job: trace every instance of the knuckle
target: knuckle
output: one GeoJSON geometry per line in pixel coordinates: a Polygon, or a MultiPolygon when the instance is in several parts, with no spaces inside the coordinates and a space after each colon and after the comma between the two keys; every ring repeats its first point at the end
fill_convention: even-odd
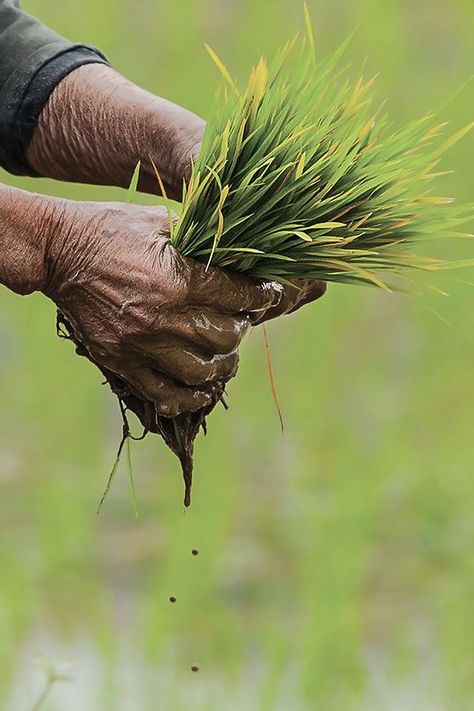
{"type": "Polygon", "coordinates": [[[236,345],[238,345],[248,332],[251,326],[251,319],[247,316],[236,323],[235,329],[236,341],[236,345]]]}
{"type": "Polygon", "coordinates": [[[224,371],[221,375],[227,380],[233,378],[236,374],[238,369],[239,361],[239,355],[237,351],[235,351],[226,359],[224,371]]]}
{"type": "Polygon", "coordinates": [[[253,283],[249,284],[247,291],[247,299],[249,303],[247,309],[251,311],[258,312],[278,305],[283,297],[284,291],[282,286],[276,282],[266,281],[263,280],[255,284],[253,283]]]}
{"type": "Polygon", "coordinates": [[[179,405],[171,399],[169,399],[159,402],[155,401],[155,410],[159,415],[171,418],[175,417],[180,414],[181,414],[182,410],[180,410],[179,405]]]}
{"type": "Polygon", "coordinates": [[[211,396],[210,392],[206,391],[201,388],[192,390],[191,396],[186,404],[187,404],[187,410],[193,412],[194,412],[209,404],[211,401],[211,396]]]}
{"type": "Polygon", "coordinates": [[[172,391],[168,391],[166,397],[155,402],[155,406],[157,414],[170,418],[174,418],[181,414],[188,412],[193,412],[210,403],[211,395],[201,387],[198,388],[192,387],[177,387],[172,391]]]}
{"type": "Polygon", "coordinates": [[[222,355],[218,355],[213,358],[209,374],[208,381],[215,383],[222,380],[226,381],[234,377],[237,372],[239,361],[239,355],[237,351],[231,353],[224,356],[222,355]]]}

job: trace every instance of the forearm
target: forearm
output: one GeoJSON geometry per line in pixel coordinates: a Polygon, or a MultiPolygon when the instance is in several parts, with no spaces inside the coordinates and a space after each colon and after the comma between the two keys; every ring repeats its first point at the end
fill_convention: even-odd
{"type": "Polygon", "coordinates": [[[19,294],[27,294],[43,289],[47,280],[48,262],[48,242],[53,229],[53,224],[60,213],[60,201],[6,186],[0,184],[0,283],[19,294]]]}
{"type": "Polygon", "coordinates": [[[22,175],[35,175],[34,171],[25,158],[25,152],[30,141],[40,112],[54,88],[72,71],[85,64],[106,62],[105,58],[95,49],[81,44],[75,44],[63,38],[45,26],[35,18],[22,11],[15,0],[0,0],[0,165],[10,172],[22,175]]]}
{"type": "Polygon", "coordinates": [[[204,129],[204,122],[192,113],[164,99],[159,98],[135,85],[107,66],[89,65],[80,68],[71,73],[56,87],[42,111],[27,153],[28,162],[39,174],[57,179],[125,187],[129,184],[134,168],[140,159],[142,166],[139,188],[145,192],[159,193],[159,185],[151,163],[153,159],[169,196],[178,199],[181,195],[183,177],[187,174],[204,129]]]}

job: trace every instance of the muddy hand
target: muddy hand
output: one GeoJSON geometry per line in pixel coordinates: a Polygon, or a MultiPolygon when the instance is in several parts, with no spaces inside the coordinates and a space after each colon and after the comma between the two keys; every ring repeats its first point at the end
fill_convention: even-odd
{"type": "Polygon", "coordinates": [[[253,318],[263,317],[266,311],[277,306],[282,298],[282,289],[277,284],[252,280],[216,269],[206,270],[202,264],[182,256],[172,246],[168,238],[168,218],[165,209],[114,203],[79,203],[59,201],[61,209],[50,221],[51,235],[47,245],[45,281],[42,289],[57,305],[74,329],[74,333],[93,361],[116,374],[125,382],[135,397],[154,403],[157,414],[173,417],[182,412],[193,412],[210,404],[223,383],[235,375],[238,363],[238,347],[253,318]]]}

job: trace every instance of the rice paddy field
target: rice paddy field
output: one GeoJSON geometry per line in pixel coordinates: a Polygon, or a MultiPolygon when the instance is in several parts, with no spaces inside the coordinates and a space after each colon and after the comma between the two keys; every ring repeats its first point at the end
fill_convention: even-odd
{"type": "MultiPolygon", "coordinates": [[[[13,711],[467,711],[474,708],[474,277],[472,270],[436,280],[451,296],[428,293],[420,300],[359,286],[331,284],[323,300],[267,327],[285,426],[282,437],[266,371],[263,333],[257,328],[243,346],[239,377],[229,385],[230,411],[219,408],[210,416],[210,435],[197,441],[193,506],[183,513],[181,476],[176,460],[157,437],[131,444],[140,514],[136,519],[124,466],[99,516],[96,511],[122,430],[117,404],[91,367],[54,335],[54,306],[38,295],[22,298],[0,291],[0,708],[13,711]]],[[[203,47],[208,42],[242,82],[261,53],[269,56],[303,25],[303,5],[286,0],[113,0],[69,4],[24,0],[24,7],[66,36],[100,46],[117,69],[138,83],[207,117],[220,78],[203,47]]],[[[366,76],[377,75],[377,93],[398,125],[438,108],[474,71],[474,5],[471,0],[336,0],[308,1],[315,28],[317,53],[326,57],[358,26],[346,55],[356,79],[364,61],[366,76]]],[[[474,135],[469,134],[444,157],[444,194],[473,201],[474,135]]],[[[125,199],[125,191],[14,178],[2,172],[2,182],[75,199],[125,199]]],[[[453,133],[473,120],[473,82],[441,114],[453,133]]],[[[439,242],[437,257],[472,259],[473,241],[439,242]]]]}

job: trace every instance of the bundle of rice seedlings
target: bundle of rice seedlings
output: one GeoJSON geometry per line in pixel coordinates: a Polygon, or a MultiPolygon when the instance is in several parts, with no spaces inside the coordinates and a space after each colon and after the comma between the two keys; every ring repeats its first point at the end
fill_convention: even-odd
{"type": "MultiPolygon", "coordinates": [[[[384,289],[391,288],[387,277],[396,277],[397,288],[402,288],[401,280],[412,280],[412,274],[438,271],[461,265],[415,252],[413,246],[433,238],[463,236],[460,228],[474,213],[472,206],[455,206],[450,198],[437,195],[432,186],[444,173],[438,167],[441,156],[473,127],[474,122],[447,138],[441,138],[445,125],[431,113],[401,128],[393,128],[386,115],[374,110],[371,95],[373,80],[360,79],[352,84],[337,67],[348,41],[326,60],[316,62],[311,24],[305,8],[306,34],[302,39],[295,37],[269,62],[262,58],[252,70],[246,86],[241,91],[216,53],[207,48],[225,81],[213,114],[208,123],[202,149],[186,185],[181,213],[176,223],[170,218],[171,241],[183,254],[214,266],[284,283],[300,278],[373,285],[384,289]]],[[[190,504],[193,440],[219,396],[212,405],[200,413],[183,415],[173,420],[156,416],[152,403],[128,403],[142,417],[149,411],[149,429],[160,433],[181,461],[186,484],[185,505],[190,504]]]]}
{"type": "Polygon", "coordinates": [[[208,48],[226,81],[226,89],[207,128],[203,146],[185,190],[182,214],[176,225],[172,225],[172,242],[183,254],[216,266],[282,282],[297,278],[370,284],[387,289],[385,274],[411,280],[410,271],[437,271],[460,265],[412,252],[412,245],[432,238],[459,236],[459,227],[474,214],[471,206],[453,206],[453,199],[433,193],[433,181],[443,175],[437,168],[441,155],[474,127],[473,122],[445,140],[438,140],[446,124],[435,122],[431,113],[398,130],[390,126],[387,116],[373,111],[370,91],[374,81],[361,78],[353,85],[337,71],[337,62],[346,45],[320,64],[316,64],[310,23],[307,35],[301,43],[296,37],[281,50],[270,64],[262,58],[252,71],[246,87],[241,92],[218,57],[208,48]]]}

